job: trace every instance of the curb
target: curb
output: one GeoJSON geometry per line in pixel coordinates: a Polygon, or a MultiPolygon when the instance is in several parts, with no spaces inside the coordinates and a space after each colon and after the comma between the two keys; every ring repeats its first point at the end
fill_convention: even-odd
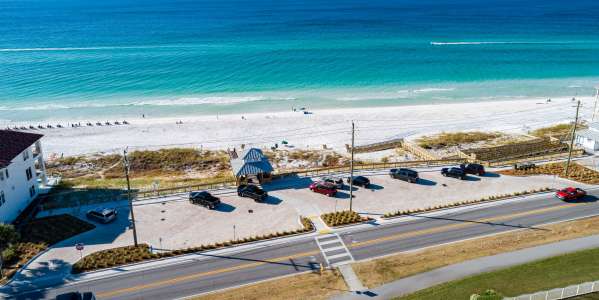
{"type": "Polygon", "coordinates": [[[538,195],[547,194],[551,193],[555,191],[555,189],[550,189],[550,190],[539,192],[532,193],[523,195],[506,197],[507,198],[496,199],[483,201],[479,201],[471,203],[468,203],[461,205],[454,206],[435,209],[428,210],[412,213],[406,214],[387,217],[382,217],[383,220],[391,220],[413,215],[416,214],[436,212],[453,209],[458,208],[462,208],[470,206],[478,205],[482,204],[491,203],[508,200],[511,200],[519,198],[523,198],[538,195]]]}

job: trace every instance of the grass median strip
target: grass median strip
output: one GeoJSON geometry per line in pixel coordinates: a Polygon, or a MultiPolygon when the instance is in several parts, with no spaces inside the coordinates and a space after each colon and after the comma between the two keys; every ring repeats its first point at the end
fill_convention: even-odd
{"type": "Polygon", "coordinates": [[[593,262],[599,261],[599,248],[596,248],[553,257],[504,269],[477,275],[435,286],[397,299],[408,300],[425,299],[429,300],[442,299],[469,299],[473,293],[482,293],[487,289],[491,288],[506,296],[512,297],[525,294],[596,280],[599,276],[599,266],[593,262]]]}
{"type": "Polygon", "coordinates": [[[544,244],[596,234],[599,234],[599,228],[595,225],[599,221],[599,217],[593,217],[584,219],[542,226],[545,230],[518,230],[492,236],[458,242],[447,245],[438,246],[416,251],[412,251],[366,262],[354,264],[354,270],[365,285],[371,288],[399,279],[445,266],[477,258],[536,246],[544,244]]]}

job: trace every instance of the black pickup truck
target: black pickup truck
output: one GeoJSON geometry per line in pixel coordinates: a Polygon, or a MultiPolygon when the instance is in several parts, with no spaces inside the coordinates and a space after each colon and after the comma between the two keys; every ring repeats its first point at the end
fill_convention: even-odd
{"type": "Polygon", "coordinates": [[[457,178],[463,180],[466,178],[466,174],[463,169],[455,167],[451,167],[453,168],[442,168],[441,170],[441,174],[446,177],[452,177],[457,178]]]}
{"type": "Polygon", "coordinates": [[[241,185],[237,187],[238,196],[242,197],[246,197],[254,199],[257,202],[264,202],[268,197],[268,196],[267,192],[254,185],[241,185]]]}
{"type": "Polygon", "coordinates": [[[391,169],[389,172],[390,177],[393,178],[405,181],[412,183],[415,183],[419,180],[419,176],[417,171],[410,169],[404,168],[400,168],[398,169],[391,169]]]}
{"type": "Polygon", "coordinates": [[[196,191],[190,193],[189,198],[190,203],[194,204],[198,204],[206,207],[210,209],[214,209],[221,203],[220,199],[210,194],[209,192],[205,191],[196,191]]]}

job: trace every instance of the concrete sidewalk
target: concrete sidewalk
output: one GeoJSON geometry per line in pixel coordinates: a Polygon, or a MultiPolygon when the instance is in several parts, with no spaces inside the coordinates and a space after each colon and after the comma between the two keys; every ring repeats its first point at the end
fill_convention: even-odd
{"type": "Polygon", "coordinates": [[[366,291],[347,293],[334,297],[335,300],[372,299],[389,299],[408,294],[433,286],[446,282],[463,278],[469,276],[522,264],[550,257],[592,248],[599,248],[599,235],[586,237],[553,243],[506,253],[480,258],[444,267],[427,272],[404,278],[366,291]]]}

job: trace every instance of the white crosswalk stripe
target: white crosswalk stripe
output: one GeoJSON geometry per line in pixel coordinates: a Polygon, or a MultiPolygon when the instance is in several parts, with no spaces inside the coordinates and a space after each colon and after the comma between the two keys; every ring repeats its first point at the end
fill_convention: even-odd
{"type": "Polygon", "coordinates": [[[354,259],[349,250],[339,235],[335,233],[316,236],[315,240],[328,266],[337,266],[353,262],[354,259]],[[331,263],[334,259],[335,262],[331,263]],[[322,247],[327,246],[329,247],[322,247]]]}

